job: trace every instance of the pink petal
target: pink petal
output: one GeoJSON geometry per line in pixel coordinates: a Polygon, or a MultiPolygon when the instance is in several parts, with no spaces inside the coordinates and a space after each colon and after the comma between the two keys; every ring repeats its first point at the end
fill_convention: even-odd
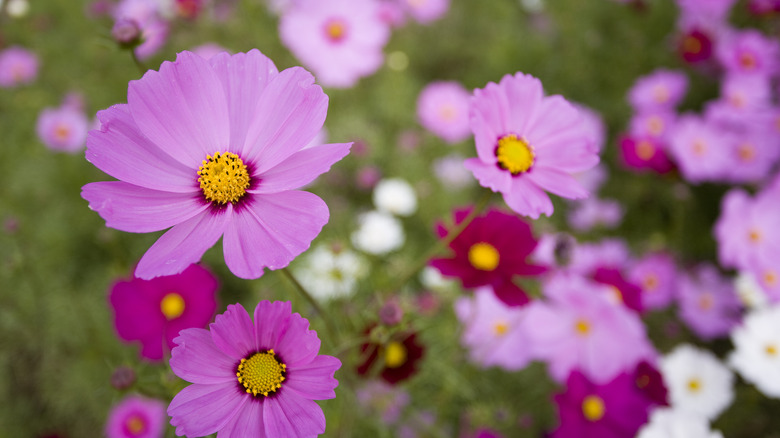
{"type": "Polygon", "coordinates": [[[507,192],[511,186],[512,180],[511,173],[497,168],[495,164],[487,164],[476,158],[469,158],[464,161],[464,167],[472,172],[481,185],[490,189],[494,192],[507,192]]]}
{"type": "Polygon", "coordinates": [[[209,209],[175,226],[160,237],[147,251],[138,263],[135,272],[136,277],[147,279],[163,275],[173,275],[181,272],[191,264],[199,261],[207,249],[213,246],[219,239],[233,215],[232,204],[228,204],[227,208],[223,210],[209,209]]]}
{"type": "Polygon", "coordinates": [[[261,175],[304,147],[314,138],[323,126],[327,110],[328,98],[319,86],[314,84],[314,77],[303,68],[295,67],[283,71],[269,82],[255,108],[253,121],[246,136],[245,150],[240,154],[244,160],[255,164],[255,175],[261,175]]]}
{"type": "Polygon", "coordinates": [[[320,175],[328,171],[332,165],[340,160],[348,154],[352,143],[341,143],[339,144],[326,144],[299,151],[264,173],[258,176],[261,180],[259,186],[251,193],[272,193],[299,188],[311,182],[320,175]]]}
{"type": "Polygon", "coordinates": [[[589,194],[575,178],[569,174],[554,169],[544,168],[534,168],[532,172],[528,173],[526,177],[535,184],[541,188],[556,195],[569,199],[578,199],[587,198],[589,194]]]}
{"type": "Polygon", "coordinates": [[[540,80],[532,76],[521,73],[517,73],[513,76],[507,75],[500,81],[500,86],[504,88],[506,96],[509,102],[508,117],[508,131],[503,134],[513,133],[522,136],[535,121],[539,113],[537,109],[540,104],[543,100],[543,88],[540,80]]]}
{"type": "Polygon", "coordinates": [[[270,301],[261,301],[257,306],[254,312],[255,328],[255,334],[257,341],[258,350],[265,350],[275,348],[282,333],[287,330],[288,325],[288,321],[291,315],[291,303],[288,301],[284,302],[280,301],[268,302],[270,301]]]}
{"type": "Polygon", "coordinates": [[[570,173],[575,173],[590,169],[598,164],[599,158],[597,154],[593,152],[591,144],[583,132],[576,130],[568,130],[558,135],[540,140],[535,144],[533,144],[535,156],[535,168],[543,167],[548,168],[553,168],[570,173]]]}
{"type": "Polygon", "coordinates": [[[264,268],[277,269],[285,267],[297,256],[310,247],[311,241],[317,236],[329,217],[327,206],[318,196],[297,190],[270,194],[254,195],[242,204],[227,227],[223,241],[225,260],[232,273],[241,278],[251,279],[261,277],[264,268]]]}
{"type": "Polygon", "coordinates": [[[255,48],[248,52],[231,55],[223,52],[211,58],[209,62],[221,83],[226,97],[230,119],[230,135],[229,150],[238,153],[243,156],[245,150],[246,136],[250,127],[257,116],[256,108],[263,92],[271,79],[278,74],[278,70],[271,60],[255,48]]]}
{"type": "Polygon", "coordinates": [[[227,355],[216,346],[208,330],[197,328],[190,328],[181,331],[174,341],[177,345],[172,351],[172,355],[169,363],[174,373],[179,377],[191,383],[211,384],[222,383],[232,383],[237,382],[235,374],[237,361],[227,355]]]}
{"type": "Polygon", "coordinates": [[[562,97],[558,95],[554,95],[544,99],[537,110],[537,114],[533,122],[527,126],[527,130],[524,134],[531,145],[535,144],[542,141],[550,141],[556,137],[566,135],[569,130],[573,130],[576,132],[582,132],[583,137],[588,138],[587,130],[585,131],[578,111],[567,101],[562,97]]]}
{"type": "Polygon", "coordinates": [[[292,389],[298,392],[302,396],[307,399],[320,400],[336,398],[334,389],[338,386],[338,381],[334,378],[334,374],[342,365],[339,359],[331,356],[323,355],[318,355],[314,360],[303,366],[292,368],[288,368],[287,379],[284,384],[287,389],[292,389]]]}
{"type": "Polygon", "coordinates": [[[517,213],[537,219],[542,212],[549,217],[553,212],[553,205],[548,195],[542,190],[523,175],[512,179],[512,185],[510,190],[503,193],[505,201],[509,207],[517,213]]]}
{"type": "Polygon", "coordinates": [[[258,348],[255,340],[254,325],[248,313],[244,307],[239,304],[228,305],[226,311],[222,314],[216,316],[214,323],[210,324],[211,337],[217,348],[236,361],[246,357],[251,353],[257,352],[258,348]]]}
{"type": "Polygon", "coordinates": [[[87,138],[86,159],[100,169],[115,178],[135,185],[157,190],[185,193],[198,191],[197,169],[188,168],[170,157],[144,136],[136,125],[126,104],[119,104],[97,113],[101,125],[100,129],[90,131],[87,138]]]}
{"type": "Polygon", "coordinates": [[[317,436],[325,431],[326,424],[324,414],[316,402],[301,397],[292,391],[282,391],[279,396],[265,399],[263,406],[263,419],[266,426],[266,431],[269,436],[277,437],[298,438],[317,436]]]}
{"type": "Polygon", "coordinates": [[[241,409],[244,403],[250,401],[251,397],[238,389],[237,384],[194,384],[185,388],[174,397],[167,410],[168,415],[172,417],[170,421],[176,428],[176,435],[199,436],[205,436],[216,432],[224,427],[241,409]]]}
{"type": "Polygon", "coordinates": [[[278,351],[280,356],[288,367],[294,367],[307,364],[317,356],[320,346],[320,341],[315,331],[308,329],[309,323],[306,319],[302,318],[300,314],[295,313],[291,315],[287,322],[287,328],[282,334],[274,348],[278,351]]]}
{"type": "Polygon", "coordinates": [[[263,420],[263,404],[256,401],[251,401],[244,404],[239,412],[233,417],[231,421],[222,428],[217,434],[217,438],[243,438],[247,437],[258,438],[265,438],[268,436],[265,431],[265,426],[263,420]]]}
{"type": "Polygon", "coordinates": [[[128,104],[133,117],[141,132],[162,150],[189,168],[197,169],[208,154],[227,149],[230,141],[230,122],[227,102],[221,82],[207,61],[200,56],[187,52],[181,52],[174,63],[164,61],[159,72],[150,70],[139,80],[130,82],[128,90],[128,104]]]}
{"type": "Polygon", "coordinates": [[[141,187],[119,181],[89,183],[82,188],[81,196],[89,202],[89,208],[97,212],[106,222],[106,226],[124,231],[142,233],[162,230],[186,221],[203,212],[208,206],[199,195],[188,193],[178,193],[159,191],[141,187]]]}

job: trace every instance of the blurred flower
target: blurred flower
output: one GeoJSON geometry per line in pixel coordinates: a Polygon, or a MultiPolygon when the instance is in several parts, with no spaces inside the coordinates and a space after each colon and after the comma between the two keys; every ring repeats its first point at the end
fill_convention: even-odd
{"type": "Polygon", "coordinates": [[[133,47],[137,45],[141,42],[141,30],[137,22],[130,18],[121,18],[116,20],[112,28],[111,34],[115,41],[119,43],[122,46],[126,46],[133,47]]]}
{"type": "Polygon", "coordinates": [[[410,398],[409,393],[401,387],[395,385],[391,385],[381,380],[374,380],[366,383],[356,391],[356,397],[359,403],[360,408],[368,413],[372,417],[379,417],[384,424],[389,425],[397,423],[405,407],[409,404],[410,398]]]}
{"type": "Polygon", "coordinates": [[[607,238],[596,242],[590,242],[578,244],[570,241],[563,243],[571,246],[568,248],[562,248],[569,252],[569,263],[567,267],[570,271],[586,276],[593,276],[598,268],[612,268],[620,270],[627,265],[631,258],[629,250],[625,241],[619,238],[607,238]]]}
{"type": "Polygon", "coordinates": [[[621,161],[623,165],[632,170],[648,169],[660,174],[670,172],[674,167],[667,154],[665,143],[651,136],[639,136],[623,135],[619,141],[619,149],[621,161]]]}
{"type": "Polygon", "coordinates": [[[574,204],[567,217],[568,222],[573,229],[581,232],[590,230],[599,227],[610,229],[617,227],[622,220],[624,213],[622,205],[615,200],[590,197],[583,200],[578,201],[574,204]]]}
{"type": "Polygon", "coordinates": [[[682,59],[691,64],[699,64],[707,62],[712,58],[714,41],[712,33],[706,29],[695,26],[691,26],[683,31],[678,40],[678,51],[682,59]]]}
{"type": "Polygon", "coordinates": [[[661,359],[660,368],[669,391],[670,402],[673,409],[683,412],[702,416],[710,420],[714,419],[732,403],[734,397],[733,386],[733,375],[712,353],[683,343],[661,359]]]}
{"type": "Polygon", "coordinates": [[[780,256],[780,229],[777,225],[780,221],[780,205],[777,201],[777,194],[769,190],[764,191],[752,198],[744,191],[740,189],[732,189],[723,198],[721,202],[721,213],[714,227],[714,232],[718,245],[718,258],[721,265],[727,268],[751,269],[758,265],[774,265],[780,256]]]}
{"type": "MultiPolygon", "coordinates": [[[[361,363],[357,368],[357,373],[362,376],[373,375],[373,368],[377,366],[379,376],[385,381],[391,384],[395,384],[408,378],[415,374],[418,370],[419,363],[424,354],[424,347],[417,340],[417,334],[413,332],[395,333],[386,343],[367,342],[361,345],[360,350],[361,363]]],[[[370,333],[373,326],[365,332],[370,333]]]]}
{"type": "Polygon", "coordinates": [[[450,0],[397,0],[402,4],[406,12],[413,17],[414,20],[422,24],[428,24],[441,18],[449,9],[450,0]]]}
{"type": "Polygon", "coordinates": [[[647,254],[629,268],[628,275],[629,280],[638,285],[642,288],[642,304],[644,308],[651,309],[661,309],[670,305],[674,298],[674,294],[676,287],[676,267],[673,259],[669,254],[660,252],[647,254]]]}
{"type": "Polygon", "coordinates": [[[647,75],[638,78],[628,93],[628,99],[634,110],[638,112],[659,108],[670,109],[678,105],[686,93],[688,84],[687,77],[684,72],[663,69],[659,69],[647,75]]]}
{"type": "Polygon", "coordinates": [[[637,366],[632,375],[634,384],[639,391],[650,401],[654,404],[660,406],[669,406],[668,397],[668,390],[663,380],[663,377],[658,369],[648,361],[642,361],[637,366]]]}
{"type": "Polygon", "coordinates": [[[649,423],[643,426],[638,433],[637,438],[723,438],[723,435],[718,431],[711,431],[709,423],[706,418],[690,413],[667,408],[656,409],[651,413],[649,423]]]}
{"type": "Polygon", "coordinates": [[[162,360],[165,352],[175,347],[174,340],[182,329],[194,327],[204,327],[211,319],[216,309],[216,293],[218,286],[217,279],[206,269],[197,265],[192,265],[179,274],[159,277],[149,280],[144,280],[137,278],[116,282],[112,287],[109,298],[114,315],[114,321],[118,336],[125,341],[139,341],[142,345],[141,356],[151,360],[162,360]]]}
{"type": "Polygon", "coordinates": [[[132,395],[126,397],[119,403],[111,408],[105,429],[105,433],[108,438],[162,438],[164,434],[165,420],[165,404],[161,401],[132,395]]]}
{"type": "Polygon", "coordinates": [[[37,78],[39,63],[38,58],[36,54],[28,50],[18,46],[13,46],[0,51],[0,87],[5,88],[15,87],[19,85],[31,83],[37,78]]]}
{"type": "MultiPolygon", "coordinates": [[[[495,295],[506,304],[512,306],[525,305],[529,300],[525,292],[512,281],[514,276],[536,276],[544,272],[545,267],[529,264],[526,260],[533,251],[537,244],[530,225],[515,215],[505,213],[495,209],[491,209],[485,213],[474,218],[448,246],[454,254],[452,258],[433,258],[429,264],[440,271],[445,276],[459,278],[465,289],[489,285],[493,288],[495,295]]],[[[455,210],[453,227],[461,223],[470,212],[470,208],[455,210]]],[[[438,223],[436,231],[441,239],[445,238],[449,232],[442,223],[438,223]]]]}
{"type": "Polygon", "coordinates": [[[346,248],[336,248],[332,246],[320,244],[306,253],[302,259],[302,263],[295,269],[296,277],[299,281],[316,299],[328,299],[351,296],[354,292],[357,282],[367,274],[367,267],[364,259],[354,252],[346,248]]]}
{"type": "Polygon", "coordinates": [[[146,59],[158,52],[160,48],[164,45],[167,39],[169,28],[167,21],[163,18],[161,9],[163,3],[156,0],[121,0],[116,6],[113,13],[115,22],[126,21],[132,21],[140,28],[141,38],[141,43],[133,49],[136,56],[142,60],[146,59]]]}
{"type": "Polygon", "coordinates": [[[662,145],[666,143],[677,121],[677,116],[672,109],[656,107],[652,109],[647,109],[637,113],[631,118],[630,123],[629,134],[634,137],[649,137],[659,141],[662,145]]]}
{"type": "Polygon", "coordinates": [[[39,139],[48,147],[52,150],[71,153],[77,152],[84,148],[89,127],[89,122],[83,110],[64,105],[58,108],[46,108],[42,110],[38,117],[36,124],[36,129],[39,139]]]}
{"type": "Polygon", "coordinates": [[[313,400],[335,399],[334,389],[339,384],[333,375],[342,365],[336,357],[319,354],[320,342],[315,331],[309,329],[308,321],[292,311],[290,302],[260,301],[254,312],[254,322],[241,304],[229,305],[225,313],[218,315],[209,330],[192,328],[182,331],[173,350],[170,365],[175,375],[194,384],[185,388],[174,397],[168,409],[171,424],[176,427],[176,435],[203,436],[217,432],[223,437],[269,436],[308,437],[323,433],[326,425],[321,408],[313,400]]]}
{"type": "Polygon", "coordinates": [[[498,299],[489,287],[483,287],[476,290],[473,297],[461,297],[455,303],[455,313],[460,323],[464,326],[461,342],[469,351],[469,355],[472,361],[485,367],[498,366],[510,371],[515,371],[525,368],[534,357],[532,351],[528,347],[529,343],[526,332],[531,329],[525,326],[525,318],[527,311],[527,307],[510,307],[498,299]]]}
{"type": "Polygon", "coordinates": [[[584,105],[577,103],[573,103],[573,104],[581,115],[585,128],[590,134],[593,141],[592,145],[595,152],[600,152],[604,147],[606,140],[606,126],[600,113],[584,105]]]}
{"type": "Polygon", "coordinates": [[[621,304],[630,309],[639,313],[644,309],[642,304],[641,293],[641,288],[637,285],[625,279],[620,270],[612,267],[598,267],[593,274],[593,279],[597,282],[609,287],[609,297],[613,299],[616,303],[621,304]]]}
{"type": "Polygon", "coordinates": [[[218,44],[214,43],[204,43],[191,49],[192,52],[208,60],[222,52],[226,52],[230,53],[230,51],[218,44]]]}
{"type": "Polygon", "coordinates": [[[680,319],[684,321],[687,326],[702,339],[709,340],[727,335],[739,322],[741,306],[732,282],[722,277],[712,265],[701,265],[694,270],[691,275],[683,275],[678,279],[677,292],[680,319]]]}
{"type": "Polygon", "coordinates": [[[10,17],[15,18],[21,18],[27,15],[30,8],[28,0],[8,0],[8,3],[6,7],[6,11],[10,17]]]}
{"type": "Polygon", "coordinates": [[[780,398],[780,306],[775,305],[769,308],[756,310],[747,314],[742,325],[735,327],[731,334],[731,339],[735,349],[729,357],[729,364],[746,380],[754,384],[766,397],[780,398]]]}
{"type": "Polygon", "coordinates": [[[192,20],[198,17],[204,8],[206,0],[174,0],[174,9],[177,15],[183,18],[192,20]]]}
{"type": "Polygon", "coordinates": [[[453,153],[438,159],[433,162],[433,171],[442,184],[445,190],[455,190],[464,188],[473,184],[474,180],[471,173],[464,165],[464,157],[457,153],[453,153]]]}
{"type": "Polygon", "coordinates": [[[574,370],[566,380],[566,393],[554,395],[555,401],[558,406],[560,421],[559,427],[550,434],[550,438],[593,437],[606,438],[626,438],[633,437],[642,425],[647,421],[650,404],[633,386],[631,377],[623,372],[607,383],[599,385],[592,382],[581,372],[574,370]]]}
{"type": "Polygon", "coordinates": [[[353,232],[351,236],[352,244],[358,249],[369,254],[380,255],[386,254],[400,248],[405,243],[405,235],[400,221],[393,216],[389,214],[377,211],[372,211],[364,213],[358,217],[358,229],[353,232]]]}
{"type": "Polygon", "coordinates": [[[301,62],[316,74],[318,82],[325,86],[334,87],[351,87],[362,77],[372,74],[383,64],[384,56],[382,50],[390,35],[389,25],[380,19],[379,4],[376,0],[301,0],[294,3],[284,11],[279,24],[279,30],[282,42],[301,62]]]}
{"type": "MultiPolygon", "coordinates": [[[[455,143],[466,139],[470,135],[469,122],[469,100],[471,95],[460,83],[453,81],[437,81],[429,84],[421,91],[417,101],[417,119],[424,128],[450,143],[455,143]]],[[[422,0],[430,2],[434,0],[422,0]]]]}
{"type": "Polygon", "coordinates": [[[420,274],[420,282],[427,288],[437,291],[443,291],[451,288],[454,283],[454,281],[444,277],[439,270],[430,266],[426,266],[420,274]]]}
{"type": "Polygon", "coordinates": [[[680,117],[674,129],[670,132],[669,151],[674,160],[678,165],[683,176],[688,182],[697,183],[722,179],[732,164],[732,160],[728,153],[727,140],[722,131],[694,115],[685,115],[680,117]]]}
{"type": "Polygon", "coordinates": [[[378,314],[380,322],[385,325],[390,326],[399,324],[403,320],[404,312],[397,298],[394,297],[387,300],[380,308],[378,314]]]}
{"type": "Polygon", "coordinates": [[[544,96],[541,82],[532,76],[518,73],[513,76],[507,75],[497,84],[491,82],[483,89],[475,90],[471,108],[471,128],[474,133],[478,158],[466,159],[465,165],[483,186],[502,193],[507,204],[517,213],[537,219],[542,213],[548,216],[553,213],[553,205],[545,190],[571,200],[589,196],[587,192],[571,175],[589,169],[598,164],[593,135],[588,130],[576,108],[560,96],[544,96]]]}
{"type": "Polygon", "coordinates": [[[198,259],[223,236],[223,252],[230,271],[240,278],[259,278],[265,269],[281,269],[307,248],[329,218],[328,206],[317,196],[296,189],[314,180],[347,154],[351,143],[328,144],[300,151],[321,129],[327,110],[327,97],[308,72],[296,67],[278,73],[272,61],[255,49],[246,54],[220,54],[208,61],[190,52],[180,52],[175,63],[163,62],[160,72],[148,71],[141,80],[129,82],[128,104],[119,104],[98,113],[102,128],[90,132],[86,156],[95,166],[121,181],[89,183],[82,188],[82,196],[106,221],[106,226],[132,232],[152,232],[172,227],[140,258],[135,275],[143,279],[178,273],[198,259]]]}
{"type": "Polygon", "coordinates": [[[399,216],[411,216],[417,209],[417,198],[414,190],[408,182],[399,178],[387,178],[378,182],[374,188],[373,195],[373,201],[378,211],[399,216]]]}
{"type": "Polygon", "coordinates": [[[378,182],[382,178],[381,171],[378,167],[374,166],[367,166],[360,168],[356,177],[356,182],[359,188],[366,190],[372,189],[378,182]]]}
{"type": "Polygon", "coordinates": [[[727,35],[717,47],[716,55],[722,66],[731,73],[748,74],[768,77],[777,73],[779,65],[777,59],[780,54],[780,45],[776,40],[765,37],[760,31],[753,29],[735,31],[727,35]]]}
{"type": "Polygon", "coordinates": [[[769,303],[769,298],[760,283],[752,273],[748,271],[740,271],[734,281],[735,290],[743,306],[748,309],[758,309],[766,307],[769,303]]]}
{"type": "Polygon", "coordinates": [[[111,376],[110,381],[112,387],[118,390],[123,390],[127,389],[133,385],[136,380],[136,376],[135,372],[132,367],[127,366],[123,365],[118,367],[113,371],[111,376]]]}

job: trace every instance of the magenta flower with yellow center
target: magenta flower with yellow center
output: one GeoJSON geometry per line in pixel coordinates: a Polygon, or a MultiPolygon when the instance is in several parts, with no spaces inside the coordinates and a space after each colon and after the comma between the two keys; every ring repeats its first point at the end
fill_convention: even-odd
{"type": "Polygon", "coordinates": [[[222,237],[225,262],[238,278],[259,278],[265,269],[285,268],[292,259],[307,249],[329,218],[328,206],[317,196],[297,189],[311,182],[347,154],[352,143],[329,144],[303,149],[323,127],[329,100],[310,74],[298,66],[279,72],[271,60],[256,50],[232,55],[223,52],[207,60],[190,52],[181,52],[174,63],[164,61],[159,72],[151,71],[129,84],[127,104],[119,104],[98,113],[102,128],[89,132],[86,159],[119,181],[90,183],[83,187],[82,196],[106,221],[107,226],[129,232],[153,232],[170,228],[142,257],[134,273],[142,279],[175,274],[195,262],[222,237]]]}
{"type": "Polygon", "coordinates": [[[467,159],[464,164],[474,175],[481,185],[502,193],[508,206],[517,213],[537,219],[540,214],[552,215],[553,205],[546,191],[571,200],[588,197],[588,193],[572,175],[593,168],[599,161],[593,137],[578,110],[561,96],[544,96],[541,82],[532,76],[521,73],[505,76],[498,84],[490,83],[483,89],[475,90],[470,111],[471,128],[474,134],[478,158],[467,159]]]}

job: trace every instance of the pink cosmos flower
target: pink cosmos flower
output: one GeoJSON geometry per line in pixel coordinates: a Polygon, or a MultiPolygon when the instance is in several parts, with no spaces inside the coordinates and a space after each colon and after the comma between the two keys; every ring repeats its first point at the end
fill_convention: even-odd
{"type": "Polygon", "coordinates": [[[106,438],[160,438],[164,435],[165,407],[162,401],[132,395],[125,398],[110,410],[105,430],[106,438]]]}
{"type": "Polygon", "coordinates": [[[449,9],[450,0],[399,0],[408,14],[411,15],[414,20],[422,24],[428,24],[441,18],[449,9]]]}
{"type": "Polygon", "coordinates": [[[643,137],[647,136],[665,142],[675,125],[677,117],[672,110],[663,108],[657,109],[645,110],[634,115],[630,122],[630,127],[629,131],[632,136],[643,137]]]}
{"type": "Polygon", "coordinates": [[[81,109],[68,105],[64,105],[58,108],[46,108],[39,114],[36,126],[37,135],[44,144],[51,149],[57,151],[72,153],[80,151],[84,147],[89,127],[89,122],[85,114],[81,109]]]}
{"type": "Polygon", "coordinates": [[[745,129],[739,131],[735,131],[727,138],[732,164],[728,169],[726,175],[727,180],[736,183],[756,183],[765,179],[775,167],[780,157],[780,143],[776,134],[766,131],[745,129]]]}
{"type": "Polygon", "coordinates": [[[712,59],[715,41],[715,36],[711,31],[701,27],[695,26],[690,26],[684,30],[678,39],[677,45],[679,54],[682,59],[688,63],[697,65],[705,63],[712,59]]]}
{"type": "Polygon", "coordinates": [[[209,330],[194,328],[183,330],[175,341],[178,345],[173,349],[170,365],[175,375],[194,384],[185,388],[174,397],[167,410],[177,435],[203,436],[219,432],[219,437],[311,437],[325,432],[325,418],[320,407],[314,401],[334,398],[337,381],[333,376],[342,364],[337,358],[319,354],[320,342],[316,332],[308,329],[309,323],[297,313],[292,314],[290,302],[260,301],[254,312],[254,322],[241,304],[229,305],[225,313],[218,315],[209,330]]]}
{"type": "Polygon", "coordinates": [[[780,54],[780,45],[776,40],[765,37],[759,30],[749,29],[728,34],[718,46],[716,52],[717,58],[725,69],[731,73],[746,74],[762,76],[771,76],[777,73],[779,65],[777,59],[780,54]]]}
{"type": "Polygon", "coordinates": [[[622,220],[624,213],[623,207],[618,201],[609,199],[602,199],[591,197],[574,204],[574,208],[569,212],[567,219],[569,224],[574,230],[581,231],[585,231],[600,227],[607,229],[611,229],[617,227],[622,220]]]}
{"type": "Polygon", "coordinates": [[[38,72],[38,58],[33,52],[18,46],[13,46],[0,51],[0,87],[5,88],[9,88],[24,84],[30,83],[36,79],[38,72]]]}
{"type": "Polygon", "coordinates": [[[175,347],[174,340],[182,329],[194,327],[202,328],[210,321],[216,309],[216,291],[218,287],[217,279],[206,269],[197,265],[192,265],[178,275],[157,277],[151,280],[144,280],[137,278],[116,282],[112,287],[109,298],[113,310],[116,329],[120,338],[126,341],[140,341],[143,347],[140,353],[142,357],[152,360],[162,360],[165,352],[175,347]]]}
{"type": "MultiPolygon", "coordinates": [[[[437,269],[445,276],[459,278],[466,289],[489,285],[493,287],[494,292],[498,298],[508,305],[513,306],[525,305],[529,300],[524,291],[513,282],[513,276],[537,276],[545,271],[545,267],[529,264],[526,260],[536,246],[537,242],[532,233],[531,226],[516,216],[492,209],[486,213],[477,217],[450,243],[449,247],[454,253],[452,257],[431,259],[430,265],[437,269]]],[[[455,224],[461,223],[469,213],[470,209],[455,210],[455,224]]],[[[441,239],[449,233],[443,224],[437,224],[437,231],[441,239]]]]}
{"type": "Polygon", "coordinates": [[[555,380],[563,382],[573,370],[578,369],[590,380],[600,384],[608,382],[622,372],[631,372],[640,361],[654,356],[654,349],[647,338],[643,323],[635,313],[610,299],[608,287],[574,275],[557,275],[544,285],[545,294],[549,299],[545,302],[533,302],[528,309],[525,323],[528,328],[527,335],[530,340],[529,347],[548,364],[548,371],[555,380]]]}
{"type": "Polygon", "coordinates": [[[670,255],[661,252],[648,254],[643,257],[631,266],[628,272],[628,278],[633,282],[642,288],[642,304],[644,308],[651,309],[659,309],[667,307],[673,301],[676,284],[676,269],[674,261],[670,255]]]}
{"type": "Polygon", "coordinates": [[[234,55],[221,53],[208,60],[189,52],[181,52],[174,63],[164,61],[159,72],[151,71],[129,85],[128,102],[97,113],[102,127],[89,133],[86,156],[89,162],[121,181],[88,183],[81,194],[106,221],[107,226],[129,232],[152,232],[172,227],[141,258],[134,275],[144,279],[181,272],[222,237],[225,260],[232,273],[242,278],[260,278],[265,268],[278,269],[287,266],[292,259],[307,249],[329,218],[328,207],[319,197],[296,189],[312,181],[348,153],[351,143],[327,144],[302,150],[322,128],[327,109],[327,97],[308,72],[297,67],[278,72],[272,61],[256,50],[234,55]]]}
{"type": "Polygon", "coordinates": [[[704,340],[710,340],[727,335],[739,322],[741,306],[732,281],[722,277],[712,265],[701,265],[689,276],[681,276],[678,282],[677,293],[679,308],[679,316],[694,333],[704,340]]]}
{"type": "Polygon", "coordinates": [[[490,83],[483,89],[476,89],[471,108],[471,128],[474,133],[478,158],[466,159],[465,166],[472,171],[481,185],[502,193],[506,202],[515,212],[536,219],[542,213],[548,216],[553,213],[553,204],[545,191],[570,199],[586,198],[589,194],[571,175],[595,167],[599,160],[592,136],[585,127],[577,110],[561,96],[544,96],[541,83],[537,78],[521,73],[504,76],[499,84],[490,83]]]}
{"type": "Polygon", "coordinates": [[[521,308],[508,306],[496,297],[492,290],[488,286],[476,290],[473,297],[461,297],[455,303],[455,312],[460,323],[464,325],[461,341],[468,349],[471,360],[486,367],[498,366],[510,371],[524,369],[533,358],[531,350],[526,348],[529,342],[525,333],[530,329],[525,326],[526,307],[521,308]]]}
{"type": "Polygon", "coordinates": [[[634,110],[638,112],[660,108],[670,109],[677,106],[686,93],[688,84],[687,77],[684,73],[671,70],[659,69],[649,74],[639,78],[628,92],[628,99],[634,110]]]}
{"type": "Polygon", "coordinates": [[[674,167],[666,152],[666,143],[651,136],[637,136],[623,135],[619,141],[619,152],[622,163],[628,168],[634,170],[642,170],[647,169],[662,174],[670,172],[674,167]]]}
{"type": "Polygon", "coordinates": [[[384,58],[382,50],[390,35],[389,25],[380,18],[380,4],[375,0],[301,0],[296,2],[283,12],[279,27],[282,42],[304,65],[313,70],[322,85],[333,87],[351,87],[362,77],[372,74],[382,65],[384,58]]]}
{"type": "Polygon", "coordinates": [[[421,126],[450,143],[454,143],[464,140],[470,135],[469,122],[469,107],[470,93],[461,85],[457,82],[451,81],[437,81],[427,85],[421,92],[417,101],[417,116],[421,126]]]}
{"type": "Polygon", "coordinates": [[[727,139],[722,129],[694,115],[687,115],[680,117],[677,124],[670,134],[669,149],[672,156],[679,167],[682,174],[686,180],[695,183],[723,179],[728,171],[728,167],[732,164],[731,158],[728,152],[727,139]]]}
{"type": "Polygon", "coordinates": [[[753,198],[741,189],[733,189],[726,194],[721,203],[721,214],[714,227],[714,232],[718,245],[719,262],[724,267],[748,270],[757,265],[764,266],[777,263],[780,258],[780,207],[776,191],[766,189],[753,198]]]}
{"type": "Polygon", "coordinates": [[[140,29],[142,43],[134,49],[136,55],[139,59],[144,60],[157,53],[167,40],[169,28],[167,21],[162,18],[161,9],[161,2],[154,0],[122,0],[117,5],[113,15],[116,21],[127,20],[131,20],[137,24],[140,29]]]}

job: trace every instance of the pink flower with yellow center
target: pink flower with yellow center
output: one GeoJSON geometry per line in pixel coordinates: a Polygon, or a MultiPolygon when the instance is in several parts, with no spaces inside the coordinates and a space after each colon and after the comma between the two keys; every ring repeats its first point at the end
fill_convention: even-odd
{"type": "Polygon", "coordinates": [[[0,88],[9,88],[29,83],[35,80],[37,76],[39,62],[36,54],[28,50],[18,46],[13,46],[0,51],[0,88]]]}
{"type": "Polygon", "coordinates": [[[544,96],[541,82],[532,76],[521,73],[505,76],[498,84],[490,83],[483,89],[475,90],[471,108],[471,129],[474,134],[478,157],[467,159],[464,165],[471,171],[482,186],[503,194],[504,199],[511,209],[522,215],[538,218],[541,214],[552,215],[553,205],[546,191],[570,199],[586,198],[589,194],[572,175],[596,166],[599,160],[593,138],[577,109],[561,96],[544,96]]]}
{"type": "Polygon", "coordinates": [[[110,410],[105,430],[106,438],[159,438],[163,436],[165,424],[165,404],[161,401],[132,395],[125,398],[110,410]]]}
{"type": "Polygon", "coordinates": [[[151,71],[129,84],[128,102],[97,113],[102,127],[89,133],[86,157],[94,165],[120,181],[90,183],[82,188],[82,196],[106,221],[107,226],[128,232],[152,232],[170,228],[142,257],[134,274],[143,279],[179,273],[199,258],[222,237],[225,261],[232,272],[242,278],[259,278],[266,269],[282,269],[307,248],[327,221],[330,213],[322,198],[297,189],[311,182],[348,153],[351,143],[321,145],[305,148],[320,131],[325,120],[328,99],[309,72],[297,67],[278,72],[272,61],[257,50],[231,55],[223,52],[207,60],[190,52],[181,52],[174,63],[164,61],[159,72],[151,71]]]}
{"type": "Polygon", "coordinates": [[[700,265],[689,275],[680,276],[677,286],[678,313],[681,320],[697,335],[702,339],[709,340],[725,336],[741,321],[741,305],[732,281],[720,275],[712,265],[700,265]]]}
{"type": "Polygon", "coordinates": [[[36,129],[39,139],[49,148],[56,151],[72,153],[80,151],[84,148],[89,128],[89,122],[86,116],[82,110],[73,106],[68,105],[64,105],[58,108],[47,108],[41,111],[36,124],[36,129]]]}

